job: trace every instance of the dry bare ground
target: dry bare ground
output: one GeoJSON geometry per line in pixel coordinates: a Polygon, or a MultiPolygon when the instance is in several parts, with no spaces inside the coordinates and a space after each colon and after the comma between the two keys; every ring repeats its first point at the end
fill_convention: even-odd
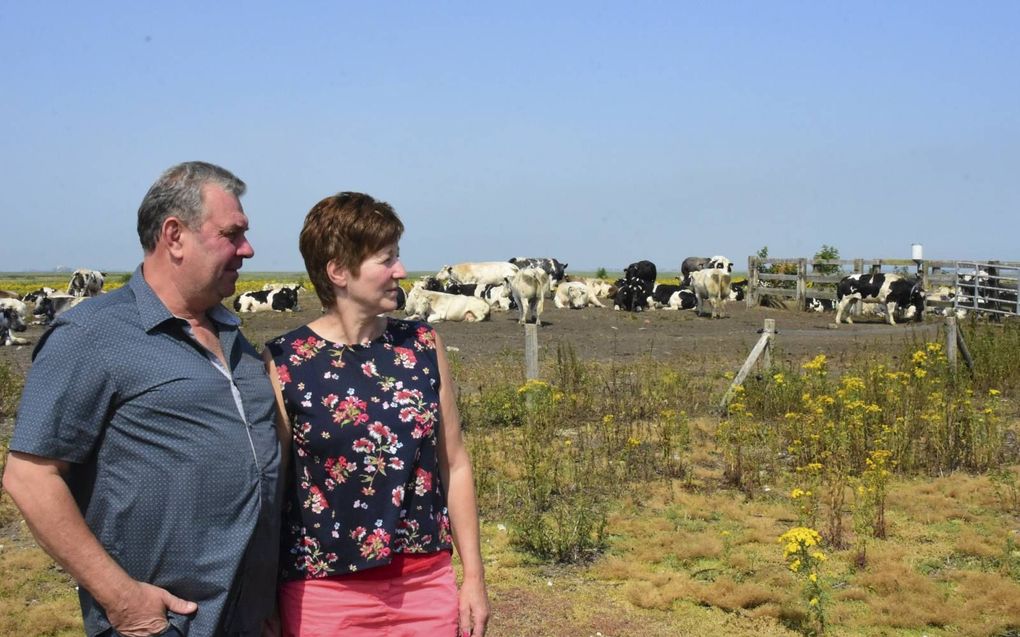
{"type": "MultiPolygon", "coordinates": [[[[675,361],[686,367],[693,366],[714,372],[730,370],[743,361],[757,340],[765,318],[775,319],[778,332],[777,347],[781,353],[794,360],[801,360],[809,354],[825,353],[830,359],[900,346],[908,338],[931,338],[942,326],[939,320],[890,326],[877,317],[859,318],[855,324],[830,329],[834,315],[759,308],[746,309],[743,302],[728,302],[723,319],[696,317],[692,311],[655,311],[632,313],[595,308],[580,310],[557,309],[548,301],[539,333],[540,356],[554,355],[559,344],[569,344],[582,359],[633,361],[643,356],[675,361]]],[[[518,355],[523,358],[524,330],[517,322],[518,314],[514,312],[494,313],[491,320],[480,323],[439,322],[435,327],[448,346],[458,349],[458,357],[466,363],[484,361],[495,356],[518,355]]],[[[259,345],[270,338],[311,320],[320,314],[313,295],[302,293],[302,311],[291,313],[262,313],[244,316],[244,331],[251,341],[259,345]]],[[[22,371],[28,371],[32,346],[0,348],[0,360],[6,360],[22,371]]],[[[44,329],[34,325],[23,335],[35,343],[44,329]]]]}

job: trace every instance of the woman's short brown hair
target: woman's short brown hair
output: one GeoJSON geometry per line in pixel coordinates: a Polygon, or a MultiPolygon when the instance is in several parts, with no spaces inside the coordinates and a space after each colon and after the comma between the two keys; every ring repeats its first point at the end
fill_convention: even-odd
{"type": "Polygon", "coordinates": [[[331,307],[336,299],[326,266],[331,262],[357,276],[360,272],[360,267],[366,258],[399,241],[404,229],[402,222],[388,203],[376,200],[367,194],[352,192],[342,192],[322,200],[315,204],[306,216],[299,240],[299,247],[309,277],[323,306],[331,307]]]}

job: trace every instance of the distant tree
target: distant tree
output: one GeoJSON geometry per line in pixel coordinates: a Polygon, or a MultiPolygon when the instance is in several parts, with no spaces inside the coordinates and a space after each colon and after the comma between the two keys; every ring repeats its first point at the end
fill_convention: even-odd
{"type": "Polygon", "coordinates": [[[596,278],[605,279],[608,277],[607,269],[603,267],[599,267],[596,272],[596,278]]]}
{"type": "MultiPolygon", "coordinates": [[[[768,246],[766,245],[757,251],[757,257],[763,262],[768,259],[768,246]]],[[[756,267],[760,273],[767,273],[771,272],[771,268],[761,263],[756,267]]]]}
{"type": "MultiPolygon", "coordinates": [[[[813,259],[820,260],[840,259],[839,250],[835,247],[823,243],[820,250],[814,254],[813,259]]],[[[820,264],[812,266],[815,272],[826,275],[830,275],[839,273],[841,269],[839,265],[833,264],[820,264]]]]}

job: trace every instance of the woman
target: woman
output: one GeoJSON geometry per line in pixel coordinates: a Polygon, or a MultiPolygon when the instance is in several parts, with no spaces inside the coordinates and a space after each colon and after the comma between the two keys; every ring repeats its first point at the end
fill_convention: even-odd
{"type": "Polygon", "coordinates": [[[325,313],[314,321],[267,343],[266,356],[283,417],[291,464],[282,535],[280,609],[283,635],[383,634],[388,635],[484,635],[489,609],[480,552],[478,521],[471,466],[462,438],[450,369],[442,341],[428,324],[379,316],[397,309],[397,283],[407,275],[400,261],[398,243],[404,227],[391,207],[365,194],[346,192],[322,200],[308,212],[300,237],[300,251],[325,313]],[[463,566],[463,581],[458,595],[449,557],[455,544],[463,566]]]}

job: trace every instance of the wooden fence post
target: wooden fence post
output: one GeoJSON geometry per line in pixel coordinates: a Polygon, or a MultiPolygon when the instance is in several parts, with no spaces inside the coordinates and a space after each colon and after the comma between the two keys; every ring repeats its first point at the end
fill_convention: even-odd
{"type": "Polygon", "coordinates": [[[972,374],[974,370],[974,364],[973,359],[966,344],[963,334],[963,330],[958,327],[956,333],[956,340],[958,348],[963,357],[965,363],[972,374]]]}
{"type": "Polygon", "coordinates": [[[952,368],[955,370],[957,361],[957,345],[958,331],[957,320],[955,316],[949,316],[945,318],[946,328],[946,350],[947,358],[952,368]]]}
{"type": "Polygon", "coordinates": [[[772,342],[775,336],[775,320],[770,318],[764,319],[763,332],[763,336],[768,336],[768,341],[766,344],[762,353],[762,359],[763,367],[769,370],[772,366],[772,351],[773,349],[772,342]]]}
{"type": "Polygon", "coordinates": [[[538,379],[539,375],[538,358],[538,350],[537,327],[535,324],[529,323],[525,325],[525,372],[526,380],[538,379]]]}
{"type": "Polygon", "coordinates": [[[806,310],[807,286],[807,260],[804,258],[799,258],[797,266],[798,268],[797,273],[798,277],[796,291],[796,298],[798,310],[802,312],[806,310]]]}
{"type": "Polygon", "coordinates": [[[760,356],[765,355],[763,363],[766,367],[771,367],[771,344],[775,334],[775,319],[764,319],[764,325],[761,336],[728,388],[721,401],[719,407],[724,413],[732,397],[735,389],[743,383],[753,366],[760,356]]]}
{"type": "Polygon", "coordinates": [[[758,258],[754,255],[748,256],[748,277],[749,281],[746,288],[745,299],[746,307],[749,308],[755,307],[759,302],[758,295],[758,258]]]}

